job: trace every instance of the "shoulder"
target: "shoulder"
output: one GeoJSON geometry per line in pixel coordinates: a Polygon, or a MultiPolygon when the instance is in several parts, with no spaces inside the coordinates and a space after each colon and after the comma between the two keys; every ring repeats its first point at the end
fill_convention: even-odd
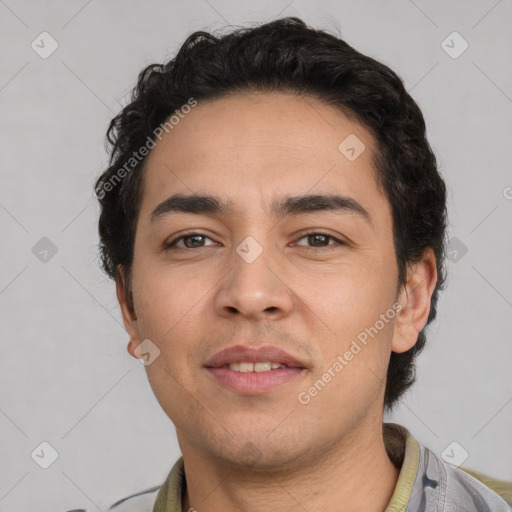
{"type": "Polygon", "coordinates": [[[448,500],[452,498],[456,505],[458,502],[456,497],[460,494],[465,493],[468,504],[473,505],[478,512],[483,511],[495,512],[502,511],[512,512],[512,504],[510,490],[512,487],[512,483],[503,482],[479,473],[474,473],[474,477],[466,470],[445,464],[447,468],[448,482],[448,490],[450,491],[447,495],[448,500]],[[506,488],[508,485],[508,493],[506,488]]]}
{"type": "Polygon", "coordinates": [[[154,504],[161,486],[157,486],[146,490],[123,498],[114,503],[108,510],[114,512],[152,512],[154,504]]]}
{"type": "MultiPolygon", "coordinates": [[[[512,508],[510,502],[506,500],[507,496],[505,493],[501,495],[494,491],[502,489],[494,486],[494,489],[488,485],[498,481],[491,479],[485,475],[473,473],[482,477],[482,481],[469,474],[470,471],[450,465],[430,452],[430,455],[436,457],[441,471],[445,474],[444,510],[450,511],[461,510],[479,512],[512,512],[512,508]]],[[[500,482],[502,484],[506,484],[506,482],[500,482]]]]}
{"type": "MultiPolygon", "coordinates": [[[[117,501],[108,508],[102,509],[106,512],[152,512],[153,510],[160,486],[158,486],[124,497],[117,501]]],[[[88,509],[73,509],[66,512],[93,512],[88,509]]]]}
{"type": "Polygon", "coordinates": [[[400,455],[403,451],[402,467],[395,492],[399,498],[391,503],[393,507],[388,510],[405,510],[409,511],[432,510],[441,510],[445,512],[512,512],[512,483],[493,479],[485,475],[451,465],[415,439],[406,428],[396,425],[392,425],[395,430],[387,430],[387,442],[386,449],[390,448],[390,439],[395,441],[400,448],[400,455]],[[399,431],[401,435],[397,436],[395,431],[399,431]],[[402,508],[405,503],[407,508],[402,508]]]}
{"type": "Polygon", "coordinates": [[[502,497],[509,505],[512,505],[512,482],[493,478],[485,474],[472,470],[468,468],[461,467],[461,469],[481,482],[491,489],[496,493],[502,497]]]}

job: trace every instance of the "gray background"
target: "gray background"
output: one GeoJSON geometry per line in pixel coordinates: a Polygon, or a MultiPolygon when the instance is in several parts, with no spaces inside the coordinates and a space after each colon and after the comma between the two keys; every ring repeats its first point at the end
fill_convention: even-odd
{"type": "MultiPolygon", "coordinates": [[[[231,1],[227,0],[153,1],[29,1],[0,0],[0,168],[0,259],[1,356],[0,365],[0,511],[44,511],[83,507],[89,510],[106,510],[112,502],[130,493],[161,483],[179,454],[173,426],[158,405],[150,389],[143,366],[126,353],[127,336],[122,327],[113,286],[100,271],[96,253],[98,209],[92,194],[93,181],[107,162],[103,139],[109,120],[126,100],[140,70],[147,64],[166,60],[192,30],[220,28],[228,23],[239,25],[295,14],[319,28],[337,31],[352,45],[393,67],[402,77],[425,114],[429,135],[448,185],[451,245],[447,289],[440,298],[438,321],[430,328],[428,345],[419,361],[418,382],[391,419],[407,426],[418,439],[440,455],[455,440],[470,454],[464,465],[512,481],[512,396],[511,363],[512,273],[510,269],[512,200],[512,71],[512,2],[508,0],[448,1],[404,0],[382,1],[231,1]],[[47,469],[40,468],[30,454],[45,440],[58,452],[58,459],[47,469]],[[49,39],[41,44],[41,32],[48,31],[60,46],[45,60],[31,46],[32,41],[49,50],[49,39]],[[464,47],[461,38],[446,38],[456,30],[470,46],[456,59],[452,55],[464,47]],[[47,241],[39,242],[45,236],[58,248],[53,256],[47,241]]],[[[50,454],[39,449],[39,462],[50,454]]]]}

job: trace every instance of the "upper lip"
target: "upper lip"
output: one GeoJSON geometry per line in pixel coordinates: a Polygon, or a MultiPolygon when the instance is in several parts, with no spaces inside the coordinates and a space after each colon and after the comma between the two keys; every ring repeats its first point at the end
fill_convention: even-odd
{"type": "Polygon", "coordinates": [[[248,362],[256,363],[257,362],[267,362],[286,365],[288,367],[305,368],[305,365],[300,361],[281,349],[273,346],[250,347],[241,345],[237,345],[222,350],[218,352],[205,363],[205,367],[216,368],[231,364],[231,363],[248,362]]]}

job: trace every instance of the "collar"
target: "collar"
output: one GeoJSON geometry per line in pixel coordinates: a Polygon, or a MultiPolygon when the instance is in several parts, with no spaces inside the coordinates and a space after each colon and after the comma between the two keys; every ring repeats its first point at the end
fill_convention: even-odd
{"type": "MultiPolygon", "coordinates": [[[[383,423],[383,434],[386,450],[391,460],[397,467],[401,468],[393,495],[384,512],[405,512],[412,493],[418,471],[420,458],[420,445],[410,434],[408,430],[402,426],[392,423],[383,423]]],[[[182,508],[182,494],[186,485],[183,457],[180,457],[171,470],[166,480],[160,489],[154,505],[153,512],[184,512],[182,508]]]]}

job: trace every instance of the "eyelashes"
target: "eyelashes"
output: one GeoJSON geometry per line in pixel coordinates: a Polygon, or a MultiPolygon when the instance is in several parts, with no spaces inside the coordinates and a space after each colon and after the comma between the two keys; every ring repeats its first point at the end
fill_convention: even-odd
{"type": "MultiPolygon", "coordinates": [[[[313,231],[315,232],[313,232],[307,233],[302,235],[298,240],[301,240],[305,238],[322,237],[325,241],[325,239],[329,240],[333,240],[336,244],[341,245],[345,245],[345,243],[337,238],[333,236],[326,233],[313,231]]],[[[311,249],[321,249],[325,247],[328,247],[332,244],[327,244],[326,246],[317,247],[311,246],[307,248],[311,249]]]]}
{"type": "Polygon", "coordinates": [[[191,233],[189,234],[183,235],[175,239],[166,245],[165,248],[168,249],[175,247],[179,248],[180,249],[192,249],[201,248],[205,246],[193,247],[178,247],[177,243],[183,240],[194,238],[200,238],[212,240],[211,238],[207,236],[200,233],[191,233]]]}
{"type": "MultiPolygon", "coordinates": [[[[332,235],[319,231],[310,231],[312,232],[303,233],[295,242],[297,246],[310,250],[320,250],[339,245],[346,245],[346,243],[332,235]],[[315,246],[310,246],[297,244],[297,242],[307,238],[309,242],[319,238],[323,241],[327,241],[327,245],[315,246]],[[328,243],[331,241],[335,242],[334,244],[328,243]]],[[[198,232],[192,232],[180,236],[165,245],[164,250],[189,250],[200,249],[206,247],[214,246],[216,244],[211,237],[198,232]],[[213,241],[213,244],[203,245],[197,245],[199,239],[213,241]],[[192,244],[187,245],[187,241],[192,241],[192,244]],[[181,246],[177,244],[184,242],[181,246]]]]}

